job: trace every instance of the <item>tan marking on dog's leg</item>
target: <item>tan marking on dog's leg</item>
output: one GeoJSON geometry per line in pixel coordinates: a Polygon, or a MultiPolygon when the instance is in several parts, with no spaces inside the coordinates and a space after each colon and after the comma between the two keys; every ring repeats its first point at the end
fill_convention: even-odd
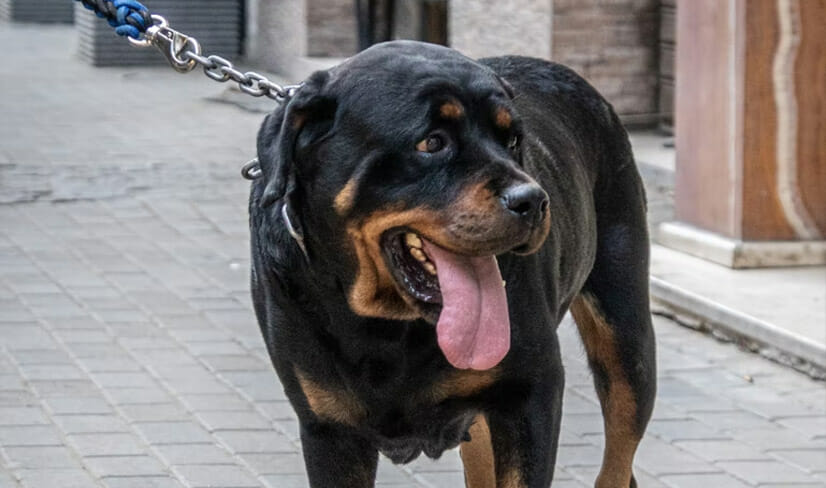
{"type": "Polygon", "coordinates": [[[600,312],[592,297],[580,295],[573,301],[570,309],[583,340],[590,363],[603,371],[594,371],[594,375],[605,373],[606,389],[597,388],[603,413],[605,430],[605,446],[601,470],[595,483],[595,488],[628,488],[631,482],[633,458],[640,439],[635,429],[637,405],[629,382],[620,363],[619,354],[614,337],[613,330],[600,312]]]}
{"type": "Polygon", "coordinates": [[[435,382],[427,392],[428,401],[438,403],[449,398],[457,398],[468,397],[479,392],[493,384],[499,376],[499,369],[497,367],[487,370],[456,370],[449,373],[446,377],[435,382]]]}
{"type": "Polygon", "coordinates": [[[411,320],[417,318],[418,314],[396,290],[396,286],[382,254],[380,243],[382,233],[391,228],[403,226],[409,227],[419,234],[441,236],[443,225],[439,223],[440,216],[434,211],[422,208],[415,208],[407,210],[395,210],[391,208],[375,212],[363,220],[348,226],[348,233],[355,249],[358,262],[358,268],[354,282],[349,292],[348,301],[352,310],[359,315],[404,320],[411,320]]]}
{"type": "Polygon", "coordinates": [[[490,431],[485,416],[480,413],[475,419],[469,430],[471,441],[461,443],[460,448],[460,455],[463,462],[466,484],[466,488],[496,488],[495,466],[490,431]]]}
{"type": "Polygon", "coordinates": [[[506,130],[510,128],[512,121],[512,117],[509,111],[503,107],[499,107],[495,113],[495,124],[501,129],[506,130]]]}
{"type": "Polygon", "coordinates": [[[366,415],[366,410],[357,398],[349,392],[343,391],[334,391],[326,389],[317,383],[311,380],[296,367],[295,372],[301,388],[313,413],[321,419],[353,426],[357,426],[366,415]]]}
{"type": "Polygon", "coordinates": [[[354,202],[356,181],[352,178],[336,196],[334,200],[334,209],[339,216],[342,216],[351,210],[354,202]]]}
{"type": "Polygon", "coordinates": [[[460,118],[464,115],[464,110],[461,104],[458,101],[452,100],[441,105],[440,109],[440,113],[441,117],[448,119],[456,120],[460,118]]]}
{"type": "Polygon", "coordinates": [[[503,474],[499,481],[500,483],[500,488],[525,488],[526,485],[524,484],[522,475],[519,469],[515,468],[511,468],[503,474]]]}

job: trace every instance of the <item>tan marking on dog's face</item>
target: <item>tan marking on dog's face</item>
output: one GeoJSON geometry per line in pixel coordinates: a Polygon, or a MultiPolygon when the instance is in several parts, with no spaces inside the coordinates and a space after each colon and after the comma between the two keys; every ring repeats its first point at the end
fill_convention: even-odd
{"type": "Polygon", "coordinates": [[[471,185],[464,190],[450,209],[450,219],[447,224],[449,233],[454,236],[454,240],[488,243],[488,247],[497,241],[503,242],[513,237],[509,233],[503,231],[501,223],[502,212],[501,204],[494,194],[487,186],[486,181],[471,185]]]}
{"type": "Polygon", "coordinates": [[[493,211],[498,210],[500,203],[485,181],[468,186],[462,193],[455,206],[460,209],[474,211],[483,214],[489,213],[493,211]]]}
{"type": "Polygon", "coordinates": [[[450,398],[463,398],[471,396],[478,393],[494,384],[500,375],[500,369],[497,367],[487,370],[456,370],[452,371],[445,377],[439,380],[432,385],[427,392],[428,399],[436,404],[450,398]]]}
{"type": "Polygon", "coordinates": [[[451,100],[441,105],[439,112],[441,117],[447,119],[453,120],[457,120],[461,118],[464,114],[464,109],[460,103],[456,100],[451,100]]]}
{"type": "MultiPolygon", "coordinates": [[[[398,227],[406,227],[431,242],[451,252],[464,255],[482,256],[503,253],[517,245],[513,231],[503,225],[503,212],[498,198],[487,187],[485,183],[470,184],[450,206],[442,210],[423,208],[406,209],[400,204],[398,209],[377,210],[364,219],[347,225],[348,233],[355,250],[358,265],[354,282],[349,291],[348,301],[352,310],[358,315],[403,320],[412,320],[421,316],[414,298],[400,290],[387,265],[381,247],[381,236],[388,230],[398,227]]],[[[544,241],[551,224],[547,217],[542,227],[528,235],[526,230],[523,238],[529,238],[530,252],[535,251],[544,241]]]]}
{"type": "Polygon", "coordinates": [[[305,123],[308,117],[308,114],[303,112],[297,112],[292,114],[291,126],[295,130],[301,129],[305,123]]]}
{"type": "Polygon", "coordinates": [[[344,187],[336,196],[334,200],[334,209],[339,216],[342,216],[348,213],[352,208],[355,198],[355,192],[357,183],[355,179],[350,179],[344,187]]]}
{"type": "Polygon", "coordinates": [[[461,443],[460,448],[460,454],[463,464],[467,488],[496,488],[495,464],[490,432],[488,424],[484,415],[480,414],[476,416],[469,430],[471,441],[461,443]]]}
{"type": "MultiPolygon", "coordinates": [[[[498,197],[483,182],[471,186],[464,191],[451,210],[452,216],[448,225],[451,234],[462,240],[485,242],[490,246],[497,247],[505,246],[505,249],[498,249],[499,253],[508,249],[507,243],[515,238],[513,232],[504,228],[501,223],[503,216],[503,209],[498,197]]],[[[545,241],[550,229],[550,213],[546,211],[542,223],[527,236],[526,250],[520,254],[530,254],[537,251],[545,241]]]]}
{"type": "Polygon", "coordinates": [[[510,129],[512,122],[512,115],[507,109],[503,107],[496,108],[495,117],[495,125],[501,129],[506,130],[510,129]]]}
{"type": "Polygon", "coordinates": [[[405,300],[412,299],[397,291],[396,284],[388,268],[382,253],[380,240],[383,233],[392,228],[405,226],[432,240],[445,241],[443,217],[441,213],[429,209],[416,208],[407,210],[381,210],[375,212],[362,221],[348,226],[348,232],[356,252],[358,267],[355,280],[351,288],[348,301],[352,310],[359,315],[404,320],[418,319],[419,313],[405,300]]]}
{"type": "Polygon", "coordinates": [[[348,300],[352,310],[359,315],[404,320],[411,320],[419,317],[420,313],[414,306],[414,299],[406,293],[399,291],[383,256],[380,242],[383,232],[396,227],[407,227],[428,240],[453,252],[472,254],[477,250],[473,248],[474,229],[495,226],[495,222],[489,221],[493,203],[484,201],[493,199],[492,193],[483,189],[483,185],[475,185],[464,191],[455,204],[443,211],[421,208],[402,210],[381,210],[375,212],[362,221],[348,226],[348,232],[356,252],[358,269],[348,300]]]}
{"type": "Polygon", "coordinates": [[[608,376],[609,387],[607,392],[598,392],[603,413],[606,439],[602,467],[595,483],[595,488],[606,488],[618,486],[629,486],[632,474],[632,462],[640,437],[636,431],[637,406],[633,391],[620,362],[620,352],[614,337],[613,329],[601,312],[594,298],[587,295],[579,295],[572,304],[570,309],[581,335],[590,362],[599,364],[608,376]]]}
{"type": "Polygon", "coordinates": [[[324,420],[353,426],[357,426],[366,416],[366,410],[356,396],[346,391],[335,391],[326,389],[317,383],[311,380],[296,367],[295,373],[310,408],[316,416],[324,420]]]}

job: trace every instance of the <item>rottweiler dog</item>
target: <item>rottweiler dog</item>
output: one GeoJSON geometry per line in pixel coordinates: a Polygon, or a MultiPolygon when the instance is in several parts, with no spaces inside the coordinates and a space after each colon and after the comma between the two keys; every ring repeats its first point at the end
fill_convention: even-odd
{"type": "Polygon", "coordinates": [[[468,487],[548,487],[552,481],[559,433],[564,379],[556,328],[570,309],[585,346],[604,418],[605,448],[597,488],[633,488],[632,461],[652,411],[655,388],[655,346],[648,301],[648,245],[644,191],[626,133],[610,105],[584,80],[564,66],[528,57],[499,57],[475,61],[444,47],[409,41],[379,43],[329,70],[313,73],[290,101],[265,118],[256,145],[263,176],[252,184],[250,202],[253,303],[268,352],[299,419],[304,456],[311,487],[368,487],[374,484],[379,452],[396,463],[407,463],[423,453],[433,459],[459,445],[468,487]]]}

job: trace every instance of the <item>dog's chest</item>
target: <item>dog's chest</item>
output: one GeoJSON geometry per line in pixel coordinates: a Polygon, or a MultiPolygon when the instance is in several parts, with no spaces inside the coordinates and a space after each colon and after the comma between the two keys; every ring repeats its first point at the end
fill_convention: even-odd
{"type": "Polygon", "coordinates": [[[336,356],[337,387],[330,386],[331,389],[345,392],[350,399],[346,403],[356,413],[351,424],[371,441],[380,452],[397,463],[409,462],[422,453],[436,459],[446,450],[458,446],[465,438],[475,416],[481,409],[482,399],[490,387],[502,379],[504,372],[498,367],[483,371],[455,369],[444,360],[431,326],[412,324],[407,331],[396,329],[381,329],[387,336],[380,339],[373,334],[359,339],[339,342],[336,356]],[[395,331],[397,335],[390,335],[390,331],[395,331]]]}
{"type": "Polygon", "coordinates": [[[463,440],[467,440],[467,433],[475,415],[474,409],[449,401],[439,405],[431,404],[387,405],[371,414],[365,420],[363,428],[371,437],[376,448],[395,463],[408,463],[423,453],[431,458],[438,458],[444,451],[458,446],[463,440]]]}
{"type": "Polygon", "coordinates": [[[371,387],[358,392],[367,413],[359,427],[371,437],[377,449],[394,462],[408,462],[422,453],[432,458],[437,458],[446,450],[457,446],[466,438],[468,430],[479,409],[479,396],[499,379],[500,373],[497,369],[484,371],[458,370],[449,367],[436,373],[429,371],[424,374],[403,374],[387,382],[373,383],[371,387]]]}

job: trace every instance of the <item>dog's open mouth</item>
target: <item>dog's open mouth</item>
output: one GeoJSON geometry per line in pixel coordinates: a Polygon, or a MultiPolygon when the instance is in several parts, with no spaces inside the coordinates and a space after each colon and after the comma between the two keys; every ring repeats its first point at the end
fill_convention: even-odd
{"type": "MultiPolygon", "coordinates": [[[[383,246],[386,258],[389,262],[391,272],[398,285],[415,300],[428,305],[438,305],[442,303],[442,298],[437,275],[437,269],[435,264],[424,251],[424,242],[416,233],[399,231],[392,232],[385,236],[383,246]]],[[[427,307],[429,312],[434,312],[438,317],[439,307],[427,307]]]]}
{"type": "Polygon", "coordinates": [[[499,363],[508,351],[510,343],[510,328],[506,293],[495,256],[468,256],[451,252],[406,229],[397,229],[386,233],[382,239],[382,247],[386,261],[399,290],[408,302],[428,321],[435,324],[439,345],[448,361],[457,368],[488,369],[499,363]]]}

